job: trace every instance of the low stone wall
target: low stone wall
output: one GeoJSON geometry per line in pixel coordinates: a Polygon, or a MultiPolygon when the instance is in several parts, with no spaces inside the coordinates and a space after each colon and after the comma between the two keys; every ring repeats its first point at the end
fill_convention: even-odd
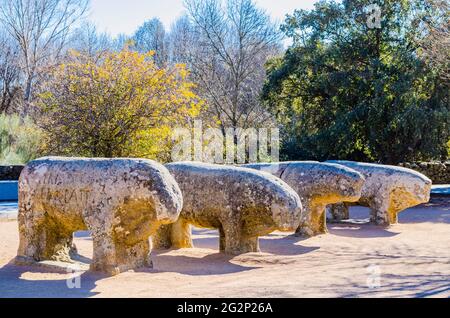
{"type": "Polygon", "coordinates": [[[444,162],[446,163],[438,162],[422,162],[420,163],[409,163],[399,164],[403,167],[412,169],[417,171],[425,175],[430,178],[433,182],[433,184],[450,184],[450,162],[444,162]]]}
{"type": "Polygon", "coordinates": [[[0,181],[17,181],[19,178],[20,174],[24,167],[23,165],[16,165],[12,166],[0,166],[0,181]]]}
{"type": "Polygon", "coordinates": [[[0,181],[0,202],[5,201],[17,201],[18,199],[18,181],[0,181]]]}

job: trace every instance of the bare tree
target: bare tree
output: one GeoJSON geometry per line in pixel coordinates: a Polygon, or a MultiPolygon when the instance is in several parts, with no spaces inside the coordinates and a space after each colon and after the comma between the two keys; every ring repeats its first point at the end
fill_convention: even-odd
{"type": "Polygon", "coordinates": [[[117,52],[121,51],[127,47],[129,47],[130,42],[134,41],[127,35],[122,33],[120,34],[119,34],[114,38],[112,40],[111,45],[111,49],[116,52],[117,52]]]}
{"type": "Polygon", "coordinates": [[[420,19],[425,29],[422,33],[427,35],[419,42],[419,44],[422,50],[422,55],[430,64],[436,68],[441,79],[442,79],[448,83],[450,80],[450,5],[448,1],[444,0],[427,0],[427,3],[433,13],[434,17],[433,19],[420,19]]]}
{"type": "Polygon", "coordinates": [[[20,90],[19,81],[20,70],[18,64],[18,57],[19,49],[8,34],[0,33],[0,114],[11,111],[14,105],[17,101],[20,90]]]}
{"type": "Polygon", "coordinates": [[[186,0],[185,4],[193,25],[194,35],[189,51],[189,62],[201,96],[208,101],[210,116],[216,121],[224,132],[227,127],[238,128],[244,128],[257,127],[270,121],[271,117],[260,104],[259,98],[265,78],[265,64],[269,58],[279,51],[281,38],[276,26],[265,12],[257,7],[252,0],[186,0]]]}
{"type": "Polygon", "coordinates": [[[87,9],[88,4],[88,0],[0,0],[0,22],[6,30],[17,42],[20,49],[20,58],[21,66],[24,78],[24,99],[26,104],[30,102],[32,97],[33,86],[40,71],[50,61],[57,59],[60,55],[67,42],[70,32],[75,23],[83,16],[87,9]]]}
{"type": "Polygon", "coordinates": [[[88,23],[74,31],[70,45],[71,48],[94,60],[99,59],[107,53],[114,50],[114,40],[110,38],[109,34],[103,33],[99,33],[95,25],[88,23]]]}
{"type": "Polygon", "coordinates": [[[195,45],[196,39],[194,33],[194,28],[188,16],[184,15],[177,20],[172,24],[170,33],[168,36],[168,43],[169,59],[170,63],[174,64],[179,63],[187,63],[189,59],[189,52],[191,51],[190,47],[195,45]]]}
{"type": "Polygon", "coordinates": [[[166,65],[168,57],[167,52],[167,45],[166,32],[164,26],[158,18],[154,18],[144,23],[141,27],[139,27],[134,36],[133,39],[135,43],[135,48],[141,53],[148,53],[150,50],[155,52],[154,58],[155,62],[158,66],[163,67],[166,65]]]}

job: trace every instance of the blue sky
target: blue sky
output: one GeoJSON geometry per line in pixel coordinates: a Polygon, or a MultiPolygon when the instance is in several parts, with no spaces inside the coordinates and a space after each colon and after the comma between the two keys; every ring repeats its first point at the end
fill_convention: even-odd
{"type": "MultiPolygon", "coordinates": [[[[145,21],[154,17],[159,17],[162,22],[169,28],[172,22],[182,15],[184,10],[182,0],[91,0],[91,7],[89,19],[98,27],[99,31],[104,31],[114,36],[121,33],[127,34],[131,34],[145,21]]],[[[310,9],[317,0],[254,0],[258,5],[263,8],[275,19],[282,21],[285,15],[299,8],[310,9]]]]}

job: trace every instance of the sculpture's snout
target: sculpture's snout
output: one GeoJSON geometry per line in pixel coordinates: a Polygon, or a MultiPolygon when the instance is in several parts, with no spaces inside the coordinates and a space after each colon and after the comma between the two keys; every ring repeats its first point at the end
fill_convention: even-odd
{"type": "Polygon", "coordinates": [[[156,217],[159,222],[163,224],[169,224],[173,223],[177,221],[179,217],[183,207],[183,197],[180,189],[177,184],[173,184],[171,187],[166,187],[159,195],[156,204],[155,208],[156,212],[156,217]]]}
{"type": "Polygon", "coordinates": [[[182,209],[182,204],[175,204],[171,205],[163,204],[159,204],[156,209],[156,215],[157,221],[163,224],[170,224],[176,222],[178,219],[182,209]]]}
{"type": "Polygon", "coordinates": [[[419,187],[419,189],[421,188],[422,191],[419,190],[419,198],[420,202],[418,203],[426,203],[430,201],[432,185],[432,181],[430,180],[425,180],[424,182],[424,186],[422,187],[419,187]]]}
{"type": "Polygon", "coordinates": [[[365,178],[361,174],[357,173],[353,173],[346,178],[342,180],[339,184],[341,194],[346,202],[355,202],[359,200],[361,196],[363,187],[365,182],[365,178]]]}
{"type": "Polygon", "coordinates": [[[278,230],[286,232],[295,231],[297,228],[299,226],[303,209],[301,202],[298,196],[298,194],[290,199],[280,204],[276,204],[272,206],[272,210],[278,229],[278,230]]]}

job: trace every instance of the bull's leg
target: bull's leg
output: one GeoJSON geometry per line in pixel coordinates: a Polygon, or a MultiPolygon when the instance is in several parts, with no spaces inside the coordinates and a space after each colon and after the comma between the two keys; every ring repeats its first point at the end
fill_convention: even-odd
{"type": "Polygon", "coordinates": [[[240,247],[241,252],[244,253],[253,253],[260,252],[259,243],[259,238],[257,237],[253,237],[249,238],[241,238],[240,247]]]}
{"type": "Polygon", "coordinates": [[[225,248],[224,253],[230,255],[239,255],[246,252],[241,250],[241,228],[238,221],[230,219],[222,223],[222,226],[224,234],[225,244],[224,242],[225,248]]]}
{"type": "Polygon", "coordinates": [[[19,225],[20,241],[18,255],[16,262],[20,264],[51,260],[65,262],[73,262],[71,258],[73,250],[73,231],[64,227],[53,219],[47,216],[45,212],[34,211],[27,209],[22,205],[19,210],[19,225]]]}
{"type": "Polygon", "coordinates": [[[349,220],[349,209],[348,205],[344,203],[339,203],[341,204],[334,204],[330,206],[330,211],[332,216],[332,220],[335,221],[349,220]]]}
{"type": "Polygon", "coordinates": [[[172,229],[172,224],[168,225],[164,225],[159,228],[156,233],[152,236],[152,240],[153,248],[156,249],[162,250],[163,249],[168,249],[172,248],[173,245],[171,237],[172,229]]]}
{"type": "Polygon", "coordinates": [[[388,209],[389,213],[390,224],[397,224],[398,222],[398,214],[400,212],[393,209],[392,210],[388,209]]]}
{"type": "Polygon", "coordinates": [[[378,199],[378,198],[373,202],[372,201],[370,205],[369,206],[371,210],[371,222],[377,225],[385,226],[389,226],[391,223],[391,219],[389,211],[389,202],[386,201],[388,200],[378,199]]]}
{"type": "Polygon", "coordinates": [[[393,204],[393,199],[392,197],[389,201],[389,205],[387,209],[388,218],[389,220],[389,224],[397,224],[398,222],[398,215],[400,211],[401,213],[401,209],[400,209],[393,204]]]}
{"type": "Polygon", "coordinates": [[[324,205],[316,205],[312,203],[304,204],[304,214],[301,221],[300,225],[296,231],[296,236],[310,237],[322,234],[328,233],[326,222],[326,211],[324,205]]]}
{"type": "Polygon", "coordinates": [[[220,227],[219,230],[219,248],[221,253],[225,253],[225,247],[226,249],[225,242],[225,233],[222,227],[220,227]]]}
{"type": "Polygon", "coordinates": [[[295,236],[302,237],[310,237],[314,235],[313,231],[311,227],[311,214],[312,212],[308,204],[302,202],[303,204],[303,209],[304,209],[301,217],[301,221],[299,226],[296,230],[295,236]]]}
{"type": "Polygon", "coordinates": [[[193,248],[192,236],[191,231],[191,227],[189,223],[183,219],[180,218],[177,222],[169,225],[164,225],[159,228],[156,234],[152,236],[153,248],[157,249],[184,248],[193,248]]]}
{"type": "Polygon", "coordinates": [[[191,225],[185,220],[181,218],[178,221],[173,224],[172,223],[171,231],[171,235],[172,247],[175,248],[193,248],[192,236],[192,232],[191,225]]]}
{"type": "Polygon", "coordinates": [[[42,255],[41,240],[42,236],[42,225],[45,221],[45,212],[35,211],[31,208],[31,203],[20,202],[19,205],[18,219],[19,229],[19,236],[20,240],[19,247],[16,259],[16,263],[19,265],[28,263],[32,263],[44,259],[44,255],[42,255]]]}
{"type": "Polygon", "coordinates": [[[105,233],[99,234],[92,233],[93,241],[93,258],[91,266],[91,270],[97,272],[102,272],[111,275],[116,275],[120,274],[120,269],[117,263],[116,258],[116,247],[113,240],[112,236],[105,233]]]}
{"type": "Polygon", "coordinates": [[[144,268],[152,268],[151,253],[150,244],[148,239],[144,239],[130,245],[124,242],[115,242],[116,256],[116,264],[120,271],[121,272],[125,272],[129,270],[144,268]]]}
{"type": "Polygon", "coordinates": [[[326,222],[326,210],[324,205],[311,205],[310,207],[312,212],[311,213],[311,223],[310,227],[315,235],[319,235],[328,233],[326,222]]]}
{"type": "Polygon", "coordinates": [[[300,237],[311,237],[315,235],[313,230],[312,229],[309,222],[301,222],[301,223],[297,229],[296,228],[295,236],[300,237]]]}
{"type": "Polygon", "coordinates": [[[93,271],[102,272],[113,276],[129,270],[153,266],[150,258],[150,243],[148,239],[140,240],[131,244],[123,241],[114,240],[114,238],[110,235],[102,234],[100,235],[93,235],[93,261],[91,265],[91,270],[93,271]]]}

